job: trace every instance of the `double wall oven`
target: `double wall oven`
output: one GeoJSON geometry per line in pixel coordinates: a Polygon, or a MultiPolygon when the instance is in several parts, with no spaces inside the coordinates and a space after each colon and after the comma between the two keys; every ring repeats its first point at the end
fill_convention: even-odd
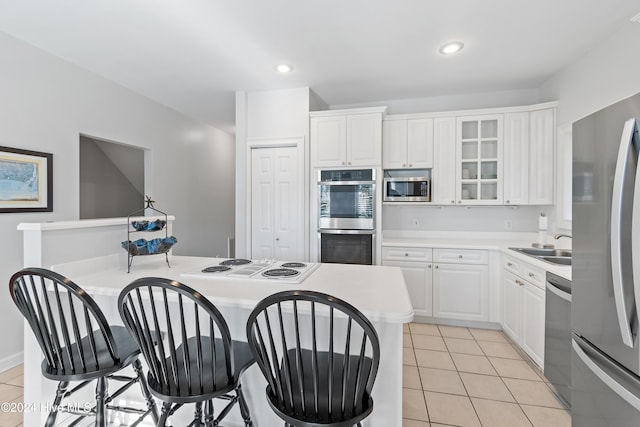
{"type": "Polygon", "coordinates": [[[376,169],[352,169],[350,170],[318,170],[318,231],[320,262],[329,263],[363,264],[370,265],[374,263],[375,233],[375,211],[376,169]]]}

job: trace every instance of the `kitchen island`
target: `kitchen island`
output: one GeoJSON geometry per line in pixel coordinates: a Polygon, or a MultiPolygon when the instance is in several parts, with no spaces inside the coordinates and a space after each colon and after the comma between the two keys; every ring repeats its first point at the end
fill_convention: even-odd
{"type": "MultiPolygon", "coordinates": [[[[49,252],[46,246],[52,237],[61,238],[66,234],[60,230],[44,238],[28,239],[25,231],[25,265],[51,268],[70,278],[92,295],[112,324],[121,324],[116,304],[117,296],[126,285],[137,278],[150,276],[170,278],[186,284],[209,298],[220,310],[228,323],[233,339],[246,340],[245,329],[249,313],[261,299],[276,292],[292,289],[315,290],[333,295],[352,304],[371,320],[380,338],[381,358],[380,367],[373,391],[374,411],[366,420],[366,426],[401,426],[402,419],[402,325],[413,320],[413,311],[400,269],[394,267],[330,264],[322,264],[301,283],[284,283],[277,280],[259,280],[238,278],[216,279],[198,278],[183,274],[218,264],[225,259],[194,257],[170,256],[171,268],[167,266],[164,257],[141,257],[134,262],[131,273],[127,274],[126,253],[110,254],[84,259],[71,259],[64,257],[57,263],[58,254],[42,253],[39,266],[27,258],[28,240],[39,241],[41,252],[49,252]]],[[[25,402],[47,402],[52,399],[56,384],[43,378],[40,374],[41,354],[29,328],[25,330],[25,402]]],[[[242,382],[255,426],[273,426],[282,424],[269,407],[265,395],[266,383],[256,365],[252,366],[243,376],[242,382]]],[[[47,414],[34,412],[25,414],[25,425],[42,425],[47,414]]],[[[239,412],[233,409],[225,425],[243,425],[239,412]]],[[[187,408],[175,416],[190,417],[193,408],[187,408]]],[[[174,418],[174,425],[181,425],[180,418],[174,418]]],[[[36,227],[32,232],[48,233],[36,227]]],[[[80,229],[72,229],[74,235],[80,229]]],[[[130,394],[132,400],[136,395],[130,394]]]]}

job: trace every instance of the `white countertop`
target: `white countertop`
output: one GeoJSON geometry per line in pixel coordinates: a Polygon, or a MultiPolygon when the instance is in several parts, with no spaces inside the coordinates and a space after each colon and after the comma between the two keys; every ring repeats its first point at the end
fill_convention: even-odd
{"type": "Polygon", "coordinates": [[[126,254],[95,258],[53,266],[53,269],[69,277],[91,294],[117,296],[124,287],[135,279],[143,277],[163,277],[179,281],[197,290],[217,305],[252,309],[258,301],[276,292],[294,289],[312,290],[326,293],[344,300],[356,307],[371,320],[393,323],[407,323],[413,319],[413,310],[401,271],[398,267],[336,264],[323,264],[300,284],[282,283],[275,280],[270,281],[236,278],[225,280],[202,279],[181,277],[180,274],[204,268],[221,262],[225,258],[213,258],[174,256],[169,256],[171,268],[167,266],[164,256],[147,256],[134,258],[130,273],[126,273],[126,254]]]}
{"type": "Polygon", "coordinates": [[[531,247],[535,239],[535,234],[528,235],[524,233],[520,234],[478,233],[469,233],[464,237],[457,233],[451,233],[453,237],[447,237],[437,234],[433,235],[423,234],[411,237],[401,235],[383,236],[382,246],[389,247],[419,247],[473,249],[496,250],[542,269],[571,280],[572,274],[571,266],[552,264],[522,253],[508,249],[514,247],[520,248],[531,247]]]}

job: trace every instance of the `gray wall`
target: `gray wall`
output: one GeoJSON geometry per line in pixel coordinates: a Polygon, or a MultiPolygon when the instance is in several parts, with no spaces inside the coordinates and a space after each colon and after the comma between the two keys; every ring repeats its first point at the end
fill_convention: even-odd
{"type": "MultiPolygon", "coordinates": [[[[149,150],[148,168],[145,174],[146,192],[157,201],[157,207],[177,217],[173,231],[178,240],[174,250],[175,255],[213,255],[226,253],[226,238],[234,235],[234,137],[210,126],[202,124],[120,86],[0,32],[0,51],[3,57],[0,72],[0,145],[53,153],[54,213],[0,214],[0,235],[2,242],[0,253],[0,284],[4,283],[5,289],[11,274],[23,266],[22,234],[15,229],[19,223],[70,220],[79,220],[79,135],[88,135],[149,150]]],[[[0,300],[0,324],[15,327],[3,327],[0,333],[0,370],[21,361],[23,331],[21,317],[6,293],[0,300]]],[[[112,242],[115,251],[121,250],[118,242],[112,242]]]]}
{"type": "Polygon", "coordinates": [[[113,149],[123,153],[128,165],[135,169],[144,170],[144,151],[142,150],[106,142],[99,142],[84,136],[80,136],[80,219],[106,218],[127,216],[134,211],[141,210],[144,206],[144,195],[138,188],[144,189],[144,174],[127,176],[114,161],[101,147],[106,144],[110,144],[113,149]],[[130,180],[141,181],[143,182],[134,182],[130,180]]]}

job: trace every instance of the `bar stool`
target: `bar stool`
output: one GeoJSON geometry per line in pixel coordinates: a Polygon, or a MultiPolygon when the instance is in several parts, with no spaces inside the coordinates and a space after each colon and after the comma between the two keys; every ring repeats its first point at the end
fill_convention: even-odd
{"type": "Polygon", "coordinates": [[[249,317],[247,324],[247,333],[249,345],[268,384],[266,388],[267,399],[274,412],[285,422],[285,426],[310,427],[343,427],[357,425],[373,411],[371,392],[379,365],[380,352],[378,336],[370,321],[354,307],[344,301],[323,293],[308,291],[284,291],[270,296],[259,302],[249,317]]]}
{"type": "Polygon", "coordinates": [[[137,425],[146,415],[151,414],[154,420],[158,419],[157,411],[142,373],[142,367],[138,357],[140,351],[123,326],[110,326],[94,300],[82,289],[70,280],[55,272],[39,268],[24,268],[10,278],[9,288],[13,300],[29,324],[45,356],[41,366],[43,376],[59,382],[53,404],[45,425],[54,426],[62,399],[83,388],[93,380],[97,380],[95,405],[88,411],[68,411],[78,415],[76,422],[89,415],[96,415],[96,426],[105,427],[107,422],[106,409],[114,409],[141,414],[133,425],[137,425]],[[110,403],[137,381],[140,385],[147,405],[147,409],[113,407],[110,403]],[[109,379],[126,382],[111,395],[107,393],[109,379]],[[113,374],[131,365],[136,373],[136,378],[113,374]],[[68,391],[70,381],[82,382],[68,391]]]}
{"type": "Polygon", "coordinates": [[[168,417],[186,403],[196,403],[194,419],[188,426],[217,426],[237,402],[246,427],[252,427],[252,423],[247,405],[239,381],[240,376],[255,360],[246,342],[232,340],[226,321],[216,307],[200,293],[181,283],[165,278],[138,278],[121,291],[118,301],[118,308],[125,325],[140,347],[149,367],[148,382],[151,393],[164,402],[157,426],[164,427],[168,417]],[[225,399],[229,402],[214,420],[213,398],[225,399]],[[204,424],[202,419],[204,402],[204,424]]]}

